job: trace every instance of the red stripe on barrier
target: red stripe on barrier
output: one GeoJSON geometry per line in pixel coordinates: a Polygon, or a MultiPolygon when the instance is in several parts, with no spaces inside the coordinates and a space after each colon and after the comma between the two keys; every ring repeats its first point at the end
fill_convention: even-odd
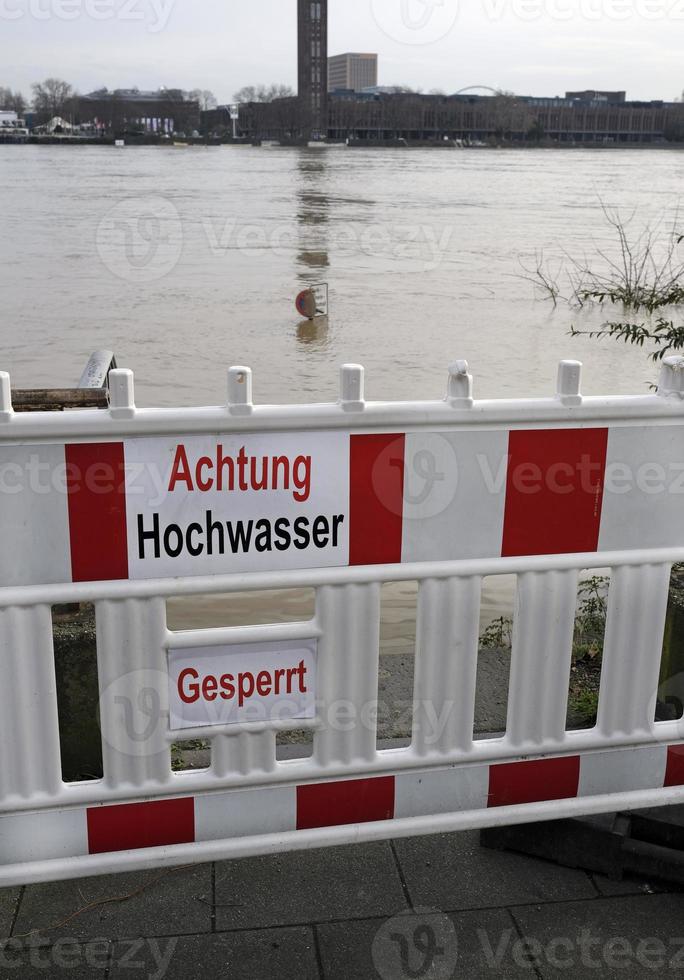
{"type": "Polygon", "coordinates": [[[684,744],[668,746],[666,772],[664,784],[665,787],[678,786],[684,786],[684,744]]]}
{"type": "Polygon", "coordinates": [[[128,554],[127,539],[124,443],[105,443],[101,444],[69,444],[65,446],[70,535],[72,578],[73,582],[119,580],[128,578],[128,554]]]}
{"type": "Polygon", "coordinates": [[[194,798],[179,799],[88,808],[87,817],[89,853],[94,854],[195,842],[194,798]]]}
{"type": "Polygon", "coordinates": [[[350,565],[365,565],[401,562],[403,510],[405,435],[351,435],[350,443],[350,565]]]}
{"type": "Polygon", "coordinates": [[[488,807],[495,807],[573,798],[578,794],[580,773],[580,756],[493,765],[490,768],[488,807]]]}
{"type": "Polygon", "coordinates": [[[565,429],[557,430],[511,431],[509,439],[509,459],[502,553],[502,557],[597,552],[598,546],[603,497],[608,435],[608,429],[565,429]]]}
{"type": "Polygon", "coordinates": [[[304,785],[297,787],[297,829],[302,830],[392,819],[394,815],[395,787],[395,776],[304,785]]]}

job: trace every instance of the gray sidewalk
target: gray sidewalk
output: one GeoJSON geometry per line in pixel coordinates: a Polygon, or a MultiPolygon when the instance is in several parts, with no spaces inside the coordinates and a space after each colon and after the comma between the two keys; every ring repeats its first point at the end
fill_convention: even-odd
{"type": "Polygon", "coordinates": [[[519,977],[636,977],[684,975],[684,894],[641,881],[616,882],[528,857],[480,849],[478,834],[470,832],[287,854],[158,872],[135,873],[0,891],[0,934],[13,937],[0,951],[0,978],[129,978],[264,980],[381,980],[519,977]]]}

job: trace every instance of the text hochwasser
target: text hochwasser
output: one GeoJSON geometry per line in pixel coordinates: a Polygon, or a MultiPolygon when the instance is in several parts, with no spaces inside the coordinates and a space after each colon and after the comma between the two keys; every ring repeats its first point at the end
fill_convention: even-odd
{"type": "Polygon", "coordinates": [[[151,524],[147,524],[143,515],[137,516],[138,554],[141,560],[151,557],[158,559],[165,555],[174,559],[185,553],[191,556],[259,553],[286,552],[292,549],[303,551],[312,546],[321,550],[329,547],[338,548],[340,541],[340,530],[345,520],[344,515],[287,518],[225,521],[216,520],[212,511],[206,510],[203,523],[196,521],[184,527],[172,522],[162,526],[158,513],[151,516],[151,524]]]}

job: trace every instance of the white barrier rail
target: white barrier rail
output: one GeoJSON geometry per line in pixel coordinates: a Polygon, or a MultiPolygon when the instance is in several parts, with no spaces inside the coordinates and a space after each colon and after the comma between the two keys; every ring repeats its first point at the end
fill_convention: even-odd
{"type": "Polygon", "coordinates": [[[110,372],[111,410],[23,416],[12,412],[9,377],[0,373],[0,832],[0,885],[468,827],[478,827],[684,801],[684,721],[655,721],[671,566],[684,560],[684,358],[665,361],[658,394],[632,398],[582,398],[578,363],[562,362],[555,398],[477,403],[465,362],[453,365],[443,403],[366,404],[361,367],[344,366],[337,405],[262,407],[253,405],[250,369],[230,369],[227,405],[219,409],[137,410],[131,371],[110,372]],[[51,607],[64,602],[95,602],[104,778],[75,784],[62,780],[51,607]],[[378,749],[376,729],[382,582],[418,580],[413,739],[406,748],[378,749]],[[487,575],[518,576],[506,732],[486,739],[473,736],[482,582],[487,575]],[[579,573],[604,567],[611,571],[598,718],[593,729],[568,731],[566,717],[579,573]],[[315,616],[310,622],[177,631],[167,628],[167,599],[285,588],[315,588],[315,616]],[[173,772],[170,745],[198,737],[211,742],[208,770],[173,772]],[[311,730],[312,756],[280,761],[275,747],[278,732],[311,730]]]}

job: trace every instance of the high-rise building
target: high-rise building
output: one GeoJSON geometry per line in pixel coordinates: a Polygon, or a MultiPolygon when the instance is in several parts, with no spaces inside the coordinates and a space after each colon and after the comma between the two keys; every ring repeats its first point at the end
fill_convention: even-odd
{"type": "Polygon", "coordinates": [[[361,91],[366,88],[378,86],[378,55],[370,53],[345,53],[328,58],[328,91],[345,90],[361,91]]]}
{"type": "Polygon", "coordinates": [[[298,91],[300,103],[303,135],[309,139],[326,138],[328,125],[327,116],[327,60],[328,38],[328,0],[298,0],[298,91]]]}

